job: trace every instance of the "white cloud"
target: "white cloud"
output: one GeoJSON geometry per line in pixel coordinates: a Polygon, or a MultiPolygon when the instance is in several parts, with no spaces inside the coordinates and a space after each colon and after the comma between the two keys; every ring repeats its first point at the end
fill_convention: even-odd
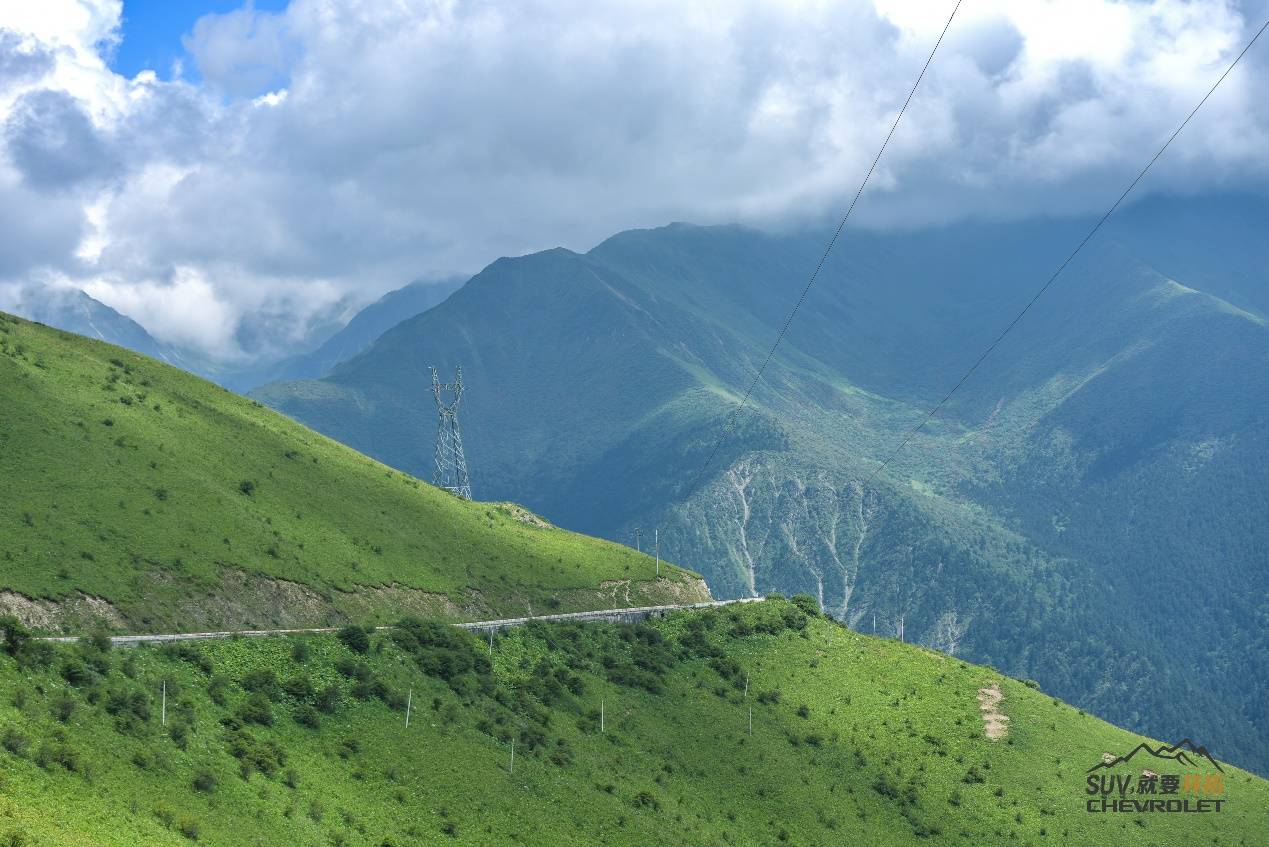
{"type": "MultiPolygon", "coordinates": [[[[101,59],[118,32],[119,2],[50,1],[1,6],[0,87],[0,281],[19,282],[50,275],[74,281],[149,327],[156,336],[234,358],[243,351],[284,347],[334,311],[420,277],[474,271],[494,258],[560,244],[581,250],[619,229],[678,220],[794,225],[831,218],[854,190],[951,8],[950,0],[834,3],[779,0],[508,3],[408,0],[386,5],[294,0],[283,14],[245,10],[201,19],[184,41],[203,83],[119,78],[101,59]]],[[[910,225],[968,215],[1000,216],[1091,210],[1103,207],[1194,104],[1269,11],[1265,2],[1242,6],[1216,0],[1123,3],[1104,0],[977,0],[966,2],[859,210],[872,225],[910,225]]],[[[1268,41],[1225,84],[1151,177],[1152,188],[1185,191],[1265,186],[1269,162],[1269,107],[1261,93],[1269,76],[1268,41]]]]}
{"type": "Polygon", "coordinates": [[[168,279],[141,282],[116,280],[105,277],[88,280],[83,287],[94,298],[113,305],[120,311],[131,316],[155,335],[173,343],[198,349],[229,350],[234,349],[235,310],[221,298],[216,288],[198,268],[176,266],[168,279]]]}

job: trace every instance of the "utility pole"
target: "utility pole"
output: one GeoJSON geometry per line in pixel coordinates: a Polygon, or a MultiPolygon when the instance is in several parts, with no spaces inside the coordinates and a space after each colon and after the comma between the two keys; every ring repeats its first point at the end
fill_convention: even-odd
{"type": "Polygon", "coordinates": [[[641,539],[642,529],[637,527],[634,531],[637,552],[641,552],[641,539]]]}
{"type": "Polygon", "coordinates": [[[515,737],[514,732],[511,741],[510,769],[510,774],[514,774],[515,746],[515,737]]]}
{"type": "Polygon", "coordinates": [[[407,706],[405,714],[405,727],[408,728],[410,723],[411,710],[412,706],[412,687],[410,687],[407,699],[407,706]]]}
{"type": "Polygon", "coordinates": [[[601,734],[605,734],[605,702],[603,698],[601,698],[601,734]]]}
{"type": "Polygon", "coordinates": [[[751,705],[748,710],[748,733],[752,738],[753,732],[753,710],[751,705]]]}
{"type": "Polygon", "coordinates": [[[161,685],[161,724],[166,725],[166,683],[164,679],[161,685]]]}
{"type": "Polygon", "coordinates": [[[660,567],[659,540],[659,528],[654,529],[654,533],[656,553],[656,575],[659,579],[660,567]]]}
{"type": "Polygon", "coordinates": [[[744,689],[744,693],[743,698],[747,700],[747,695],[749,687],[749,675],[750,674],[746,673],[745,678],[744,689]]]}
{"type": "Polygon", "coordinates": [[[493,628],[491,627],[489,631],[489,638],[488,647],[489,657],[492,658],[493,644],[493,628]]]}

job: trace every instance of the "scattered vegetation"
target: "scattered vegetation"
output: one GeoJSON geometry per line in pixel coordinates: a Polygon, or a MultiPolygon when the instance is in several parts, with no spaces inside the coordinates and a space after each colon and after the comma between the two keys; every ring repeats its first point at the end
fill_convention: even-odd
{"type": "Polygon", "coordinates": [[[83,644],[57,646],[44,664],[23,667],[13,655],[0,657],[0,745],[7,827],[31,844],[244,843],[407,845],[438,839],[503,844],[802,844],[850,842],[883,844],[1098,843],[1137,844],[1252,843],[1268,824],[1265,782],[1229,767],[1229,806],[1217,824],[1198,814],[1143,827],[1083,812],[1083,768],[1062,763],[1096,761],[1103,750],[1129,749],[1138,739],[1011,679],[911,646],[845,632],[795,599],[701,613],[681,613],[639,626],[532,624],[485,641],[434,621],[407,619],[350,645],[338,635],[214,641],[101,652],[83,644]],[[989,678],[1002,686],[1016,744],[994,744],[983,738],[975,693],[989,678]],[[88,672],[77,686],[68,685],[61,670],[81,661],[88,672]],[[160,725],[157,698],[161,683],[168,691],[168,727],[160,725]],[[55,712],[63,698],[75,703],[65,723],[55,712]],[[412,701],[412,725],[403,723],[407,693],[412,701]],[[509,775],[511,743],[516,749],[515,777],[509,775]]]}

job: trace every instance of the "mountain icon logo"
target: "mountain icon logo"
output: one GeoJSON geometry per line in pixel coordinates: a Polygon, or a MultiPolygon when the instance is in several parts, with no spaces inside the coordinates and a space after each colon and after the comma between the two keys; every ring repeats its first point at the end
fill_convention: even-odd
{"type": "Polygon", "coordinates": [[[1103,760],[1089,769],[1088,773],[1101,769],[1107,769],[1129,761],[1139,753],[1144,752],[1155,758],[1174,761],[1188,765],[1195,765],[1199,759],[1205,759],[1223,774],[1223,768],[1204,746],[1197,745],[1187,738],[1171,745],[1160,744],[1156,749],[1144,741],[1123,756],[1104,754],[1103,760]]]}

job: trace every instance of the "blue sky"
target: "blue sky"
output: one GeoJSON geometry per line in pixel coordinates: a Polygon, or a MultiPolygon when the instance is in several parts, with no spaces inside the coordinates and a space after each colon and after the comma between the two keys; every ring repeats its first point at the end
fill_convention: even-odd
{"type": "Polygon", "coordinates": [[[178,60],[183,64],[185,78],[197,79],[197,70],[182,45],[182,36],[190,32],[198,19],[208,14],[221,14],[248,6],[260,11],[276,11],[286,7],[288,0],[257,0],[253,3],[240,0],[125,0],[123,9],[122,40],[110,64],[114,71],[129,78],[146,69],[154,70],[160,78],[166,80],[171,78],[173,63],[178,60]]]}

